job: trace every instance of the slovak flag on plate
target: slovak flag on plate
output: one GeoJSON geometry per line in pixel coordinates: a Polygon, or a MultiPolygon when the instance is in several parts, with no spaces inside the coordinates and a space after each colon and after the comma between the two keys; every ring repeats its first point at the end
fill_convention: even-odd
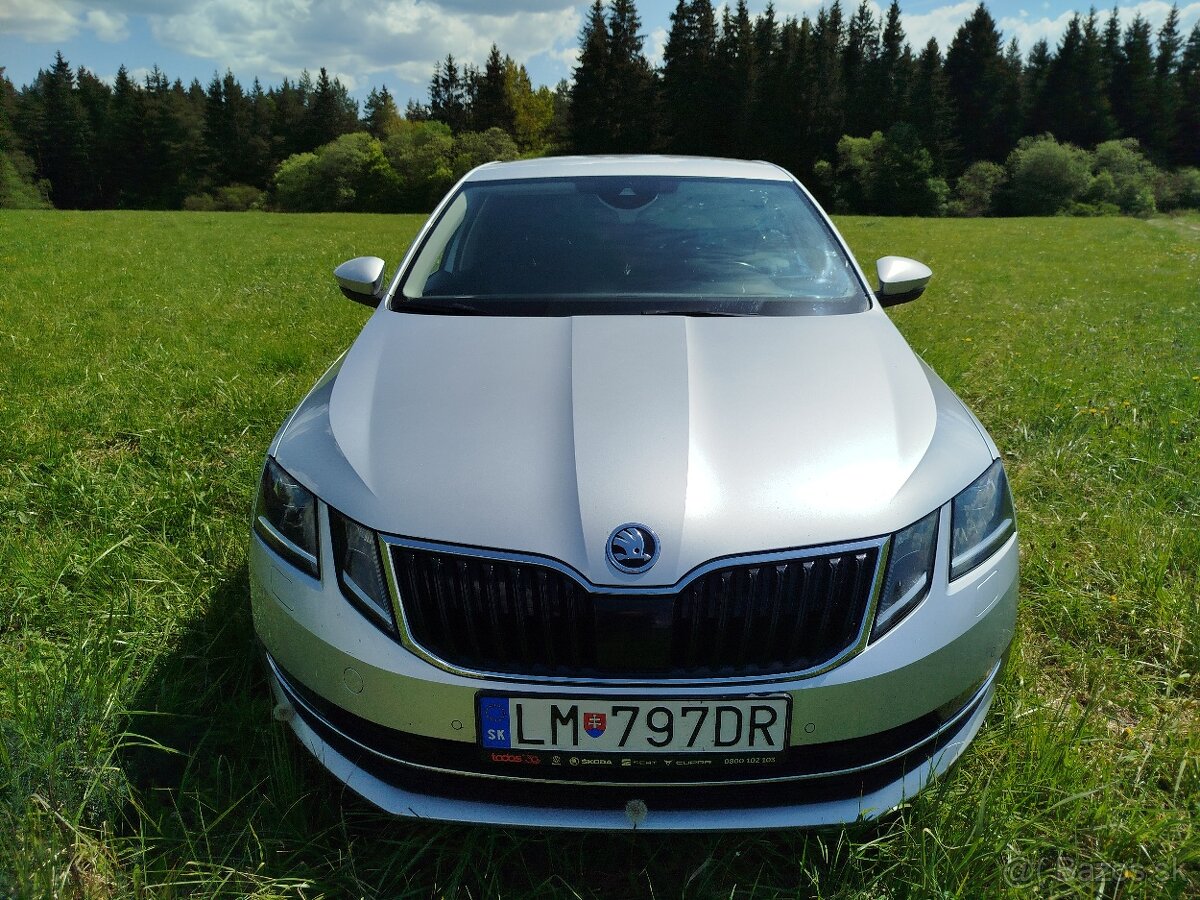
{"type": "Polygon", "coordinates": [[[594,738],[600,737],[606,731],[606,714],[590,712],[583,713],[584,729],[588,735],[594,738]]]}

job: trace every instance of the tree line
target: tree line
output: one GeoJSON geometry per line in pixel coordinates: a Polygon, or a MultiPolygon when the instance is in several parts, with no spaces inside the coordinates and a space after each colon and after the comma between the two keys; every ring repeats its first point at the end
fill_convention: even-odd
{"type": "Polygon", "coordinates": [[[136,82],[122,65],[110,86],[85,67],[73,68],[59,52],[51,68],[40,71],[32,83],[17,90],[0,67],[0,206],[35,206],[48,201],[58,208],[242,208],[273,199],[277,178],[282,175],[288,201],[295,200],[296,174],[320,154],[327,162],[311,174],[323,178],[339,162],[363,167],[363,146],[373,153],[388,142],[390,164],[430,183],[392,192],[348,191],[347,183],[362,174],[338,172],[334,184],[299,203],[304,208],[393,208],[396,201],[411,209],[430,209],[434,181],[444,191],[464,163],[488,161],[491,150],[504,157],[548,151],[555,112],[555,97],[548,88],[534,88],[524,67],[494,49],[485,69],[458,68],[451,57],[441,78],[458,113],[435,90],[432,105],[411,104],[403,115],[386,86],[372,89],[360,111],[344,85],[321,68],[315,78],[305,71],[297,80],[266,88],[256,79],[248,90],[229,72],[214,76],[206,87],[194,79],[188,87],[156,68],[136,82]],[[499,124],[500,134],[484,138],[467,129],[487,132],[499,124]]]}
{"type": "Polygon", "coordinates": [[[1200,23],[1183,40],[1176,6],[1156,33],[1140,14],[1123,28],[1116,8],[1104,19],[1095,12],[1074,15],[1054,48],[1043,38],[1025,54],[1015,38],[1006,42],[983,2],[955,33],[944,54],[934,38],[915,51],[907,41],[897,1],[879,19],[865,0],[848,16],[838,0],[809,17],[778,19],[771,4],[754,18],[743,0],[717,13],[711,0],[677,0],[660,68],[649,65],[634,0],[594,0],[580,37],[580,54],[571,89],[571,144],[581,152],[661,151],[768,159],[798,174],[823,199],[846,211],[911,214],[1004,212],[1073,211],[1146,210],[1145,202],[1114,203],[1115,193],[1078,185],[1080,170],[1096,178],[1110,164],[1124,166],[1110,181],[1137,179],[1139,191],[1152,190],[1164,208],[1200,200],[1200,23]],[[1069,181],[1073,190],[1056,189],[1049,201],[1033,201],[1027,183],[1032,158],[1051,168],[1046,178],[1069,181]]]}
{"type": "Polygon", "coordinates": [[[810,16],[778,18],[772,5],[752,17],[745,0],[717,11],[710,0],[677,0],[660,66],[649,61],[635,0],[595,0],[584,21],[573,79],[552,89],[533,86],[524,67],[494,48],[480,69],[448,57],[435,67],[426,102],[410,102],[402,113],[387,88],[373,89],[360,110],[343,85],[324,70],[276,86],[243,88],[231,72],[185,86],[156,69],[136,83],[122,67],[111,85],[61,58],[19,90],[0,72],[0,205],[32,205],[42,196],[60,207],[240,208],[263,203],[289,209],[425,209],[469,166],[494,158],[573,152],[665,152],[769,159],[796,173],[825,201],[844,211],[887,213],[1144,212],[1200,203],[1200,27],[1183,36],[1176,7],[1156,31],[1139,14],[1123,27],[1117,14],[1075,14],[1054,46],[1042,39],[1025,52],[1014,39],[1005,41],[984,3],[975,8],[943,51],[935,39],[916,50],[908,43],[897,1],[879,18],[865,0],[849,13],[837,0],[810,16]],[[1042,198],[1029,186],[1040,181],[1057,186],[1042,198]]]}

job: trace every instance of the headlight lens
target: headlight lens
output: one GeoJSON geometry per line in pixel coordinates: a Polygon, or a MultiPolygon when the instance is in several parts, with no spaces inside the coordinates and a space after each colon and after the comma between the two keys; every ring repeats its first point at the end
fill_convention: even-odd
{"type": "Polygon", "coordinates": [[[940,510],[936,510],[893,536],[884,584],[876,614],[872,638],[878,638],[896,624],[923,599],[928,592],[931,584],[937,545],[937,529],[940,510]]]}
{"type": "Polygon", "coordinates": [[[952,533],[950,580],[956,579],[970,572],[995,552],[1015,531],[1015,515],[1010,490],[1002,463],[997,459],[979,478],[953,499],[951,519],[952,533]]]}
{"type": "Polygon", "coordinates": [[[319,577],[319,560],[316,497],[293,478],[272,459],[268,459],[261,478],[254,513],[254,529],[265,542],[293,565],[314,577],[319,577]]]}
{"type": "Polygon", "coordinates": [[[331,536],[339,587],[346,599],[375,623],[390,633],[395,634],[396,629],[382,566],[377,533],[330,509],[329,513],[331,536]]]}

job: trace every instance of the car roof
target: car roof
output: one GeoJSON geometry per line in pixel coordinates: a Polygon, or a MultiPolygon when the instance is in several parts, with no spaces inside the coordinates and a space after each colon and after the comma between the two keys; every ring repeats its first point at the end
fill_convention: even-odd
{"type": "Polygon", "coordinates": [[[548,157],[508,162],[492,162],[479,167],[467,176],[467,182],[525,179],[559,178],[589,176],[671,176],[791,181],[791,176],[778,166],[767,162],[704,157],[653,155],[609,155],[548,157]]]}

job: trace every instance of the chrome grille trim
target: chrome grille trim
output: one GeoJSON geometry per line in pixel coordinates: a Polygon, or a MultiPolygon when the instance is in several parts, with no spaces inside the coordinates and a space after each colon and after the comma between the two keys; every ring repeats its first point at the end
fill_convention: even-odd
{"type": "Polygon", "coordinates": [[[757,684],[814,677],[835,668],[860,653],[867,645],[882,587],[891,544],[890,535],[858,541],[760,553],[742,554],[716,558],[693,569],[672,585],[633,589],[626,586],[594,585],[576,570],[559,560],[539,555],[443,543],[398,536],[380,535],[381,544],[388,549],[382,556],[402,644],[415,655],[437,668],[462,677],[502,682],[624,687],[657,686],[668,691],[693,685],[722,685],[757,684]],[[807,668],[767,673],[728,676],[606,677],[520,674],[459,665],[428,649],[414,638],[408,611],[400,596],[400,586],[392,551],[395,547],[461,557],[548,568],[568,577],[586,593],[652,597],[678,594],[706,575],[721,569],[798,561],[865,550],[877,551],[868,597],[853,641],[841,652],[820,664],[807,668]]]}

